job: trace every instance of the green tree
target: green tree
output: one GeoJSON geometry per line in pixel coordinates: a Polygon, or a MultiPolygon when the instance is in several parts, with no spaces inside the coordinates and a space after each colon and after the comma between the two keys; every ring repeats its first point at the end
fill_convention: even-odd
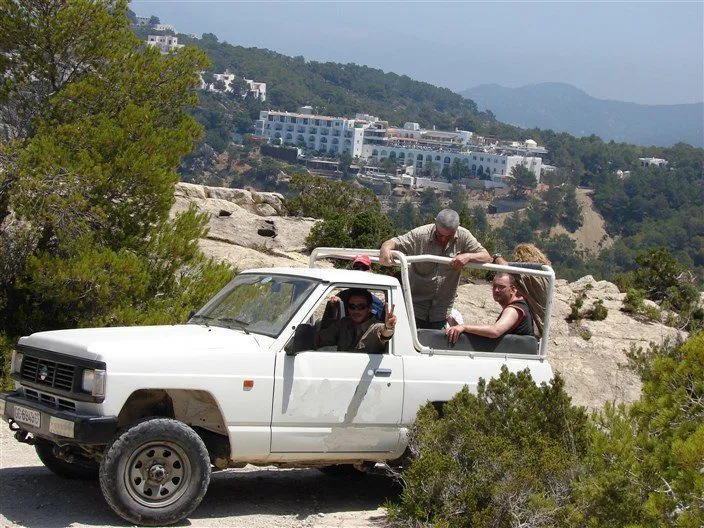
{"type": "Polygon", "coordinates": [[[232,271],[207,261],[197,247],[197,239],[205,234],[207,219],[192,210],[169,219],[180,157],[190,150],[202,131],[185,110],[196,101],[197,72],[208,65],[203,53],[188,47],[166,56],[142,44],[129,30],[125,1],[108,2],[89,0],[47,3],[40,11],[31,0],[6,0],[0,3],[0,31],[3,48],[0,64],[5,80],[0,91],[0,113],[22,119],[21,126],[11,125],[14,138],[0,147],[0,185],[3,189],[0,234],[0,265],[3,269],[0,299],[0,325],[9,343],[22,333],[71,326],[183,321],[191,308],[196,308],[226,281],[232,271]],[[36,44],[50,45],[53,53],[45,53],[36,44]]]}
{"type": "Polygon", "coordinates": [[[467,200],[467,195],[465,187],[457,182],[453,182],[450,193],[450,203],[449,207],[454,210],[460,212],[464,208],[468,207],[467,200]]]}
{"type": "Polygon", "coordinates": [[[322,177],[299,173],[294,175],[289,182],[289,187],[298,194],[287,202],[287,207],[291,214],[318,218],[322,218],[341,212],[353,213],[360,212],[370,209],[379,209],[379,204],[373,191],[369,189],[350,183],[333,181],[322,177]]]}
{"type": "Polygon", "coordinates": [[[389,212],[389,216],[393,221],[397,229],[401,231],[406,231],[412,229],[418,225],[419,225],[419,220],[417,210],[416,208],[410,200],[405,200],[400,203],[396,209],[389,212]]]}
{"type": "Polygon", "coordinates": [[[390,158],[384,158],[380,160],[378,165],[380,170],[387,173],[395,175],[397,169],[397,165],[395,160],[390,158]]]}
{"type": "Polygon", "coordinates": [[[525,197],[528,191],[536,188],[537,184],[536,176],[528,168],[523,165],[516,165],[511,169],[511,173],[509,178],[514,196],[517,198],[525,197]]]}
{"type": "Polygon", "coordinates": [[[442,208],[439,198],[435,189],[427,186],[420,194],[419,216],[423,221],[428,217],[434,218],[442,208]]]}
{"type": "Polygon", "coordinates": [[[324,246],[335,247],[378,248],[386,240],[395,235],[395,229],[389,218],[377,209],[349,213],[338,213],[330,214],[323,220],[314,225],[305,241],[307,249],[311,250],[316,247],[324,246]]]}
{"type": "Polygon", "coordinates": [[[586,460],[584,476],[575,487],[575,511],[590,522],[587,526],[698,527],[704,523],[704,474],[700,471],[704,461],[704,410],[700,402],[704,395],[704,334],[699,333],[680,345],[653,346],[649,350],[633,349],[628,353],[631,363],[643,380],[642,398],[629,409],[608,405],[597,418],[592,434],[590,452],[586,460]]]}
{"type": "Polygon", "coordinates": [[[350,167],[353,159],[349,152],[343,152],[340,157],[339,167],[345,177],[350,173],[350,167]]]}

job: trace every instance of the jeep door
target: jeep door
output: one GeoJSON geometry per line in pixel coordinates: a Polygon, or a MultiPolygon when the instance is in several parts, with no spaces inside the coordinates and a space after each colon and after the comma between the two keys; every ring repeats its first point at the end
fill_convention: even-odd
{"type": "MultiPolygon", "coordinates": [[[[399,447],[401,418],[403,399],[403,361],[401,357],[393,355],[393,338],[383,353],[374,354],[331,350],[305,350],[289,356],[284,350],[277,353],[275,370],[271,453],[333,453],[354,458],[354,453],[394,453],[399,447]]],[[[376,291],[377,295],[388,297],[388,292],[376,291]]]]}

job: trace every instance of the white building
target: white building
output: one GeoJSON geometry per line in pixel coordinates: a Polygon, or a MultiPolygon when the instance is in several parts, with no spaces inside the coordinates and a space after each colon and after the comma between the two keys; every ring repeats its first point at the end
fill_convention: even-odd
{"type": "Polygon", "coordinates": [[[270,140],[280,139],[284,144],[295,145],[305,149],[332,154],[347,152],[375,166],[385,159],[393,160],[398,166],[413,167],[415,176],[430,171],[432,176],[437,176],[446,168],[450,169],[457,159],[472,175],[485,177],[497,183],[505,184],[515,166],[523,165],[532,172],[540,183],[542,160],[539,155],[548,152],[533,140],[506,142],[478,136],[468,131],[457,130],[453,132],[421,129],[418,123],[408,122],[401,128],[390,127],[387,122],[366,114],[359,114],[353,119],[315,115],[311,106],[299,108],[299,113],[263,111],[255,125],[255,134],[270,140]]]}
{"type": "Polygon", "coordinates": [[[156,31],[170,31],[174,33],[176,33],[175,27],[173,25],[167,24],[155,24],[153,28],[156,31]]]}
{"type": "Polygon", "coordinates": [[[298,113],[293,113],[278,111],[262,111],[259,118],[255,123],[255,134],[271,141],[279,139],[285,144],[297,146],[310,150],[335,155],[348,153],[353,157],[359,157],[361,153],[364,128],[367,122],[353,119],[312,114],[310,107],[301,107],[298,113]]]}
{"type": "Polygon", "coordinates": [[[252,94],[254,98],[259,99],[262,101],[266,101],[266,83],[254,81],[249,79],[245,79],[245,81],[249,86],[248,93],[252,94]]]}
{"type": "Polygon", "coordinates": [[[540,181],[542,161],[541,157],[514,154],[510,152],[499,150],[448,150],[440,146],[434,147],[423,145],[415,145],[399,143],[387,144],[370,141],[365,135],[365,140],[360,157],[368,160],[375,165],[385,158],[391,159],[402,165],[414,165],[418,174],[429,166],[434,175],[440,174],[444,168],[450,168],[456,159],[468,169],[472,174],[489,176],[492,181],[504,183],[511,174],[511,170],[516,166],[523,165],[535,174],[537,181],[540,181]]]}
{"type": "MultiPolygon", "coordinates": [[[[224,73],[217,73],[213,75],[215,81],[222,81],[226,87],[221,90],[215,87],[215,83],[206,85],[201,73],[200,75],[201,83],[201,89],[216,92],[232,92],[233,88],[232,84],[236,76],[236,75],[226,70],[224,73]]],[[[253,81],[254,80],[244,79],[248,86],[247,93],[242,94],[244,98],[247,94],[250,94],[255,98],[265,101],[266,99],[266,83],[253,81]]]]}
{"type": "Polygon", "coordinates": [[[659,158],[655,158],[649,157],[651,158],[639,158],[640,166],[645,168],[646,167],[655,166],[663,168],[668,165],[668,161],[664,159],[659,158]]]}
{"type": "Polygon", "coordinates": [[[148,45],[158,47],[162,53],[168,53],[176,49],[183,47],[184,46],[178,43],[178,38],[174,36],[166,35],[149,35],[147,41],[148,45]]]}

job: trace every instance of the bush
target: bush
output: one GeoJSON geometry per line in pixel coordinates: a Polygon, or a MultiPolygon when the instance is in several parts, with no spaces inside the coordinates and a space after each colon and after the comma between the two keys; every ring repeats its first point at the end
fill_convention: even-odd
{"type": "Polygon", "coordinates": [[[587,314],[587,318],[591,320],[597,321],[601,321],[607,318],[608,313],[608,309],[604,305],[602,300],[597,300],[587,314]]]}
{"type": "Polygon", "coordinates": [[[602,414],[596,418],[597,426],[593,431],[591,447],[583,478],[576,484],[574,496],[590,526],[699,527],[704,524],[704,445],[704,352],[704,333],[692,336],[685,344],[652,346],[646,351],[634,347],[627,353],[631,365],[643,379],[642,397],[630,409],[607,406],[602,414]]]}
{"type": "Polygon", "coordinates": [[[566,320],[569,322],[580,321],[583,317],[581,310],[584,304],[585,294],[583,293],[578,297],[570,304],[571,311],[566,320]]]}
{"type": "Polygon", "coordinates": [[[561,520],[565,504],[569,501],[572,482],[577,477],[580,457],[586,452],[588,431],[586,414],[583,409],[572,406],[564,388],[564,382],[558,375],[548,384],[536,385],[527,370],[516,374],[504,367],[499,377],[488,382],[481,381],[474,396],[466,387],[443,407],[442,417],[430,403],[420,410],[411,434],[410,447],[415,458],[403,476],[405,487],[398,503],[390,505],[389,514],[392,525],[403,526],[433,525],[451,527],[490,526],[494,527],[553,525],[561,520]]]}
{"type": "Polygon", "coordinates": [[[645,291],[641,289],[632,288],[628,290],[623,302],[622,311],[644,317],[650,320],[660,320],[661,314],[661,310],[654,306],[645,303],[645,291]]]}

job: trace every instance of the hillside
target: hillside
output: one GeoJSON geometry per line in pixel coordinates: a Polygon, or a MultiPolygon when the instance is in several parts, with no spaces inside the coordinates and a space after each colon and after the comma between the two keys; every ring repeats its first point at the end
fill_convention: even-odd
{"type": "Polygon", "coordinates": [[[416,81],[405,75],[400,75],[352,63],[348,64],[308,61],[301,57],[290,57],[265,49],[236,46],[218,40],[214,34],[204,34],[201,39],[192,39],[185,35],[179,34],[179,41],[206,50],[213,64],[211,71],[222,72],[228,69],[249,79],[267,83],[267,106],[284,110],[295,111],[302,105],[312,105],[318,113],[337,116],[352,116],[358,112],[372,114],[396,123],[407,121],[417,121],[423,126],[435,125],[441,128],[451,128],[459,117],[474,115],[478,112],[475,104],[446,88],[440,88],[427,83],[416,81]]]}
{"type": "Polygon", "coordinates": [[[572,134],[580,137],[595,134],[606,140],[644,145],[670,146],[678,142],[685,142],[698,147],[704,146],[704,103],[671,105],[647,105],[611,100],[598,99],[569,84],[559,83],[542,83],[511,88],[493,84],[480,85],[460,93],[474,100],[480,109],[490,109],[499,120],[525,128],[539,127],[572,134]]]}

